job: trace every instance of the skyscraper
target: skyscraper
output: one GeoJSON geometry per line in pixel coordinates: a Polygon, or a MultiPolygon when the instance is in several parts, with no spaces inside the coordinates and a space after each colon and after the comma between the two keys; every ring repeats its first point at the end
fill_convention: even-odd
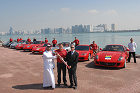
{"type": "Polygon", "coordinates": [[[10,35],[14,34],[13,33],[13,29],[14,28],[10,27],[9,32],[10,35]]]}
{"type": "Polygon", "coordinates": [[[111,31],[115,31],[115,24],[111,24],[111,31]]]}

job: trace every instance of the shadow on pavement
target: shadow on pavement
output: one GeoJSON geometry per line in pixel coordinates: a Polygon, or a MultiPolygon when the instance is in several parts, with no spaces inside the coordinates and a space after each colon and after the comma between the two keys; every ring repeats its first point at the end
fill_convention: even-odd
{"type": "Polygon", "coordinates": [[[43,55],[41,54],[36,54],[31,52],[31,53],[28,54],[30,55],[43,55]]]}
{"type": "Polygon", "coordinates": [[[42,83],[38,83],[40,84],[30,84],[20,85],[12,86],[12,88],[17,89],[23,90],[32,89],[36,89],[43,90],[42,83]]]}
{"type": "MultiPolygon", "coordinates": [[[[12,86],[12,88],[22,90],[34,89],[38,90],[52,90],[52,88],[44,88],[46,89],[43,88],[43,84],[41,83],[37,83],[39,84],[30,84],[20,85],[12,86]]],[[[66,86],[64,86],[60,85],[62,86],[57,86],[57,85],[56,83],[56,88],[69,88],[66,86]]]]}
{"type": "Polygon", "coordinates": [[[120,70],[122,68],[109,67],[96,66],[93,61],[91,62],[86,65],[85,66],[89,68],[99,69],[104,70],[120,70]]]}
{"type": "Polygon", "coordinates": [[[28,51],[20,50],[20,52],[30,52],[32,51],[28,51]]]}

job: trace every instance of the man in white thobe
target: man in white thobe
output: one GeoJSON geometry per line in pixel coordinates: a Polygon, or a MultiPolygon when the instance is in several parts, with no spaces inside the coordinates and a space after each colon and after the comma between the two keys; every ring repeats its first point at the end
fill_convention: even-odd
{"type": "Polygon", "coordinates": [[[55,86],[55,81],[53,69],[55,67],[54,60],[54,59],[58,57],[54,56],[53,55],[51,49],[51,45],[47,45],[46,50],[43,54],[44,66],[44,70],[43,83],[43,88],[48,88],[52,87],[54,90],[55,86]]]}

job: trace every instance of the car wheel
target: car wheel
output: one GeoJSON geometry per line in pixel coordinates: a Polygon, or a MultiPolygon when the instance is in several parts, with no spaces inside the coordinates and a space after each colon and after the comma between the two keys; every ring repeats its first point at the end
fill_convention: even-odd
{"type": "Polygon", "coordinates": [[[126,58],[125,61],[123,68],[126,68],[126,58]]]}
{"type": "Polygon", "coordinates": [[[89,53],[88,60],[89,62],[90,59],[90,55],[89,53]]]}

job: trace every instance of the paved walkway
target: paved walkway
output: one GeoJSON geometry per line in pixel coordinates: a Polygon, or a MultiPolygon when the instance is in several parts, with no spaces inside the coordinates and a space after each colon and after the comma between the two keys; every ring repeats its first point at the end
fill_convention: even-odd
{"type": "MultiPolygon", "coordinates": [[[[60,86],[62,87],[57,87],[53,90],[45,90],[42,88],[43,72],[43,64],[42,55],[33,55],[29,53],[31,52],[24,52],[17,50],[0,47],[0,92],[3,93],[140,93],[140,59],[137,59],[137,63],[135,64],[133,63],[133,59],[131,63],[127,63],[127,67],[123,69],[109,68],[99,67],[95,67],[92,61],[79,62],[78,65],[77,71],[78,83],[78,88],[79,89],[75,90],[71,88],[67,88],[62,85],[60,86]]],[[[55,76],[56,82],[57,80],[57,75],[56,68],[54,70],[55,76]]],[[[67,73],[67,78],[68,84],[69,86],[69,82],[68,75],[67,73]]]]}

